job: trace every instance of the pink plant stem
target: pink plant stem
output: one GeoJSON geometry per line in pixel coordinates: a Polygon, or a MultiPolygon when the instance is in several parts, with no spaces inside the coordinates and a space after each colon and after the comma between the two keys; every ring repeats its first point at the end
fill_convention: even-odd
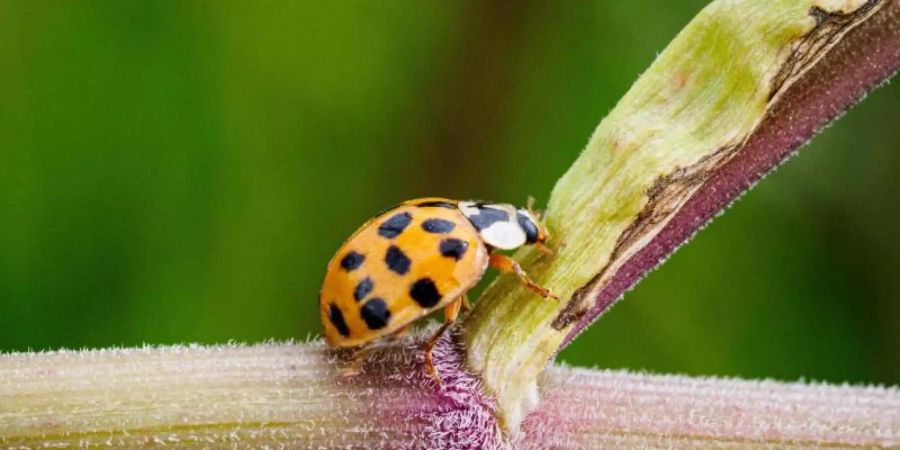
{"type": "Polygon", "coordinates": [[[621,371],[602,371],[551,367],[541,377],[542,407],[530,416],[523,425],[527,436],[521,448],[559,449],[564,448],[885,448],[900,446],[900,391],[895,388],[839,386],[832,385],[640,374],[621,371]]]}
{"type": "Polygon", "coordinates": [[[340,373],[353,360],[326,350],[322,343],[155,347],[151,348],[0,354],[0,448],[108,448],[139,447],[196,448],[487,449],[686,447],[695,448],[759,448],[886,447],[900,444],[900,391],[895,388],[857,387],[651,375],[623,372],[550,367],[539,379],[544,401],[524,422],[524,437],[517,443],[503,442],[494,415],[494,405],[482,393],[481,383],[462,368],[460,348],[447,337],[440,342],[435,357],[444,383],[437,390],[422,370],[421,335],[372,353],[360,373],[349,377],[340,373]]]}
{"type": "Polygon", "coordinates": [[[0,355],[0,448],[128,448],[163,445],[169,448],[235,448],[472,449],[498,447],[500,435],[492,404],[482,392],[477,378],[462,369],[461,352],[448,336],[435,349],[435,363],[443,378],[442,388],[437,390],[422,366],[422,335],[370,353],[360,373],[350,376],[341,371],[354,367],[353,355],[329,350],[320,342],[303,344],[275,343],[254,345],[182,346],[12,354],[0,355]]]}

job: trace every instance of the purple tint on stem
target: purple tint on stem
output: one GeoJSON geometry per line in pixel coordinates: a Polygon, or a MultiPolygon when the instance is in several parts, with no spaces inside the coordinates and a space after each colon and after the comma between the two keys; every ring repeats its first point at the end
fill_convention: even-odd
{"type": "Polygon", "coordinates": [[[651,242],[625,262],[599,294],[596,304],[575,325],[564,341],[563,347],[606,311],[629,289],[739,196],[790,156],[818,132],[858,101],[869,91],[900,70],[900,0],[892,0],[870,19],[848,33],[822,60],[786,91],[760,125],[752,134],[741,151],[702,186],[651,242]]]}
{"type": "Polygon", "coordinates": [[[492,400],[485,394],[479,378],[466,370],[464,360],[465,351],[459,343],[458,336],[452,336],[448,331],[433,349],[433,363],[442,380],[441,387],[436,393],[436,408],[425,417],[428,425],[425,435],[430,437],[434,448],[473,449],[494,448],[500,443],[501,435],[495,412],[496,408],[492,400]]]}
{"type": "Polygon", "coordinates": [[[501,440],[501,430],[495,414],[496,408],[493,402],[484,392],[480,379],[466,370],[464,363],[464,351],[454,333],[448,331],[440,339],[433,350],[433,363],[442,381],[439,389],[425,371],[423,345],[432,328],[423,335],[416,335],[414,339],[397,341],[385,348],[370,353],[361,374],[338,379],[338,383],[352,385],[351,391],[370,391],[384,394],[393,391],[393,395],[383,398],[386,403],[380,406],[366,397],[359,400],[369,408],[368,414],[374,415],[369,419],[373,429],[391,429],[410,438],[401,442],[392,442],[389,448],[406,449],[438,449],[470,450],[499,447],[501,440]]]}

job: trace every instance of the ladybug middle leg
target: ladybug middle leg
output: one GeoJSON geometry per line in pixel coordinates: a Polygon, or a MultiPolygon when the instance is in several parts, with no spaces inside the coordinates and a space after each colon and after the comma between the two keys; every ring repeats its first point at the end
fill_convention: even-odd
{"type": "Polygon", "coordinates": [[[525,272],[518,263],[507,256],[499,253],[490,254],[489,265],[505,273],[514,273],[524,285],[528,289],[545,298],[553,299],[558,302],[559,298],[548,289],[539,285],[529,278],[525,272]]]}
{"type": "Polygon", "coordinates": [[[439,388],[441,384],[441,378],[433,364],[432,351],[434,347],[442,335],[455,321],[458,316],[461,309],[466,310],[470,308],[467,296],[463,295],[448,304],[444,309],[445,321],[437,331],[424,342],[424,362],[427,375],[433,379],[439,388]]]}
{"type": "Polygon", "coordinates": [[[467,312],[471,310],[472,307],[470,301],[469,303],[468,297],[465,293],[460,297],[461,303],[461,309],[463,312],[467,312]]]}

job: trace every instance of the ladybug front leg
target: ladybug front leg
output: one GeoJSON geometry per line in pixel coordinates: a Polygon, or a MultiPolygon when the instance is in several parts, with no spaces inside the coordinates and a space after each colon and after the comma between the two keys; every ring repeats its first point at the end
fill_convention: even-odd
{"type": "Polygon", "coordinates": [[[433,364],[432,351],[434,347],[442,335],[455,321],[458,316],[460,309],[468,305],[468,301],[465,296],[461,296],[447,305],[444,310],[445,320],[441,327],[430,337],[426,341],[424,345],[424,362],[427,375],[433,379],[439,388],[441,384],[441,378],[433,364]]]}
{"type": "Polygon", "coordinates": [[[507,256],[499,253],[490,254],[489,265],[505,273],[515,273],[521,282],[530,290],[545,298],[549,298],[558,301],[560,299],[549,290],[537,284],[530,279],[518,263],[507,256]]]}

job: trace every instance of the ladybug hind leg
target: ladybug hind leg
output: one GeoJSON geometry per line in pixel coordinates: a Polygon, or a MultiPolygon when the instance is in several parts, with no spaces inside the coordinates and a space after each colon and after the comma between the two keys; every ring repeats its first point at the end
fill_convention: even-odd
{"type": "Polygon", "coordinates": [[[447,305],[444,309],[445,320],[439,329],[424,342],[424,361],[426,374],[433,379],[438,387],[441,385],[441,378],[433,364],[432,352],[439,339],[454,322],[458,316],[461,309],[468,311],[470,307],[467,296],[463,295],[447,305]]]}
{"type": "Polygon", "coordinates": [[[371,355],[375,353],[378,349],[376,345],[370,344],[353,351],[352,355],[345,362],[339,369],[339,374],[343,377],[352,377],[361,374],[364,370],[365,364],[371,355]]]}
{"type": "Polygon", "coordinates": [[[355,376],[363,372],[365,364],[371,356],[379,351],[383,350],[399,339],[407,335],[409,331],[409,324],[400,328],[391,334],[385,336],[373,342],[371,342],[355,350],[340,370],[341,376],[355,376]]]}
{"type": "Polygon", "coordinates": [[[526,288],[545,298],[553,299],[558,302],[559,298],[548,289],[541,286],[531,280],[518,263],[507,256],[499,253],[490,254],[489,265],[505,273],[514,273],[526,288]]]}

